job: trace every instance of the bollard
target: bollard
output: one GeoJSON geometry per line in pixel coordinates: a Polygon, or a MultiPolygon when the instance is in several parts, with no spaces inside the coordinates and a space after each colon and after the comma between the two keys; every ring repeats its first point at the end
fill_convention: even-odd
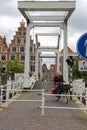
{"type": "Polygon", "coordinates": [[[44,116],[44,112],[45,100],[44,93],[44,89],[42,89],[42,116],[44,116]]]}

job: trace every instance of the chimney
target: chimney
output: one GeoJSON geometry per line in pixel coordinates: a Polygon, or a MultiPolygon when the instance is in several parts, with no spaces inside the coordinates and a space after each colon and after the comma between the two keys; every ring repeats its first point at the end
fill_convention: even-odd
{"type": "Polygon", "coordinates": [[[24,23],[23,18],[21,23],[20,21],[20,27],[25,27],[25,21],[24,23]]]}
{"type": "Polygon", "coordinates": [[[6,43],[6,36],[4,34],[4,43],[6,43]]]}

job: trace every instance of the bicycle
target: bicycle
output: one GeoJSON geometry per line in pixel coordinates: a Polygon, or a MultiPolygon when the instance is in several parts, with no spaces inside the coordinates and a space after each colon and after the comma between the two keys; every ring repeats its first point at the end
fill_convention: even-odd
{"type": "MultiPolygon", "coordinates": [[[[63,96],[65,99],[65,103],[68,104],[68,98],[67,94],[71,93],[70,92],[70,84],[62,83],[58,83],[60,84],[59,87],[60,91],[59,94],[63,94],[63,96]]],[[[57,96],[57,100],[59,100],[61,97],[62,96],[57,96]]]]}

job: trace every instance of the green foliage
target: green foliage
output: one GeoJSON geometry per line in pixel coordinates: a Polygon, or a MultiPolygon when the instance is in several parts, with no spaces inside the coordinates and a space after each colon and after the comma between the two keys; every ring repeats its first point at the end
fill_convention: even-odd
{"type": "MultiPolygon", "coordinates": [[[[76,79],[81,78],[85,80],[86,82],[87,80],[87,72],[84,71],[80,72],[79,70],[79,66],[78,65],[79,59],[78,58],[74,58],[74,64],[72,68],[73,79],[76,79]]],[[[69,69],[69,77],[70,75],[70,67],[69,69]]]]}
{"type": "Polygon", "coordinates": [[[14,61],[7,61],[7,77],[12,76],[10,77],[14,77],[14,74],[17,73],[23,73],[24,71],[24,65],[19,63],[17,59],[14,59],[14,61]]]}
{"type": "Polygon", "coordinates": [[[81,77],[87,82],[87,72],[85,71],[81,72],[79,73],[81,73],[81,77]]]}
{"type": "Polygon", "coordinates": [[[79,70],[78,69],[78,65],[79,59],[78,58],[74,58],[74,64],[72,68],[73,72],[73,75],[74,79],[81,78],[81,74],[79,70]]]}

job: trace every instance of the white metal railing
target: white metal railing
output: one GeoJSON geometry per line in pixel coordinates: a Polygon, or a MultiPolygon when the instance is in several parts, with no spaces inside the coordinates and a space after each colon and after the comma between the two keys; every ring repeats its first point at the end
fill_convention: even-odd
{"type": "MultiPolygon", "coordinates": [[[[16,101],[14,102],[18,101],[16,102],[20,101],[18,102],[22,101],[23,103],[23,101],[27,102],[25,101],[30,102],[41,102],[41,106],[38,107],[41,108],[42,111],[41,114],[43,117],[45,114],[45,109],[48,109],[46,108],[51,109],[64,109],[77,110],[87,110],[87,87],[86,90],[86,95],[82,96],[83,95],[69,95],[59,94],[55,94],[45,93],[46,90],[42,89],[36,89],[32,90],[34,89],[30,90],[32,89],[27,90],[19,89],[12,89],[14,90],[9,89],[7,90],[8,92],[12,91],[17,92],[27,91],[36,92],[41,92],[42,98],[41,96],[41,100],[35,100],[37,99],[29,100],[31,99],[25,100],[21,99],[23,100],[11,99],[11,101],[16,101]],[[77,107],[78,108],[74,107],[63,107],[49,106],[45,106],[46,96],[60,96],[64,97],[62,96],[66,97],[64,96],[71,97],[69,96],[76,97],[80,96],[85,98],[86,100],[86,104],[85,108],[81,108],[77,107]]],[[[5,99],[9,102],[9,98],[5,99]]],[[[1,107],[2,105],[2,99],[1,101],[1,107]]],[[[1,92],[2,94],[2,91],[1,92]]]]}
{"type": "Polygon", "coordinates": [[[7,102],[9,99],[9,98],[11,94],[11,98],[16,94],[17,90],[22,88],[23,87],[23,83],[24,82],[20,81],[20,77],[15,80],[8,80],[6,85],[1,85],[0,88],[1,92],[0,90],[1,94],[0,92],[0,100],[1,108],[3,103],[3,102],[7,102]]]}
{"type": "Polygon", "coordinates": [[[84,103],[85,97],[84,99],[85,92],[86,94],[86,89],[85,85],[86,87],[84,80],[82,79],[76,79],[78,80],[74,80],[72,83],[72,92],[73,94],[80,95],[80,97],[78,96],[78,98],[79,98],[81,103],[84,103]],[[83,96],[81,96],[82,94],[83,96]]]}
{"type": "MultiPolygon", "coordinates": [[[[0,86],[1,92],[0,98],[1,108],[3,103],[3,102],[7,102],[9,99],[10,94],[12,99],[12,97],[13,97],[15,93],[19,91],[19,90],[22,91],[23,85],[23,77],[24,79],[23,75],[22,73],[22,75],[18,75],[15,80],[11,81],[13,80],[8,80],[6,85],[2,85],[0,86]]],[[[36,81],[36,77],[35,72],[29,80],[28,85],[29,83],[29,88],[31,88],[32,89],[36,81]]]]}
{"type": "Polygon", "coordinates": [[[85,92],[85,81],[84,83],[83,79],[77,79],[79,80],[74,80],[72,83],[73,89],[73,93],[80,94],[86,93],[85,92]]]}
{"type": "Polygon", "coordinates": [[[46,109],[49,108],[53,109],[51,108],[58,109],[64,109],[77,110],[87,110],[87,87],[86,89],[86,95],[82,96],[84,95],[72,95],[58,94],[45,94],[44,90],[42,90],[42,104],[43,105],[39,106],[42,110],[42,114],[40,115],[44,116],[45,114],[45,107],[46,109]],[[85,108],[81,108],[77,107],[79,108],[73,107],[63,107],[49,106],[45,106],[45,96],[62,96],[66,97],[64,96],[72,97],[70,96],[75,97],[79,97],[77,96],[82,97],[84,97],[86,101],[86,104],[85,108]]]}
{"type": "MultiPolygon", "coordinates": [[[[52,0],[24,0],[27,1],[54,1],[52,0]]],[[[53,0],[56,1],[77,1],[75,0],[53,0]]],[[[20,1],[25,1],[23,0],[17,0],[20,1]]]]}
{"type": "Polygon", "coordinates": [[[31,78],[30,78],[28,82],[29,86],[29,88],[33,89],[33,85],[34,86],[37,79],[36,74],[34,73],[31,78]]]}

